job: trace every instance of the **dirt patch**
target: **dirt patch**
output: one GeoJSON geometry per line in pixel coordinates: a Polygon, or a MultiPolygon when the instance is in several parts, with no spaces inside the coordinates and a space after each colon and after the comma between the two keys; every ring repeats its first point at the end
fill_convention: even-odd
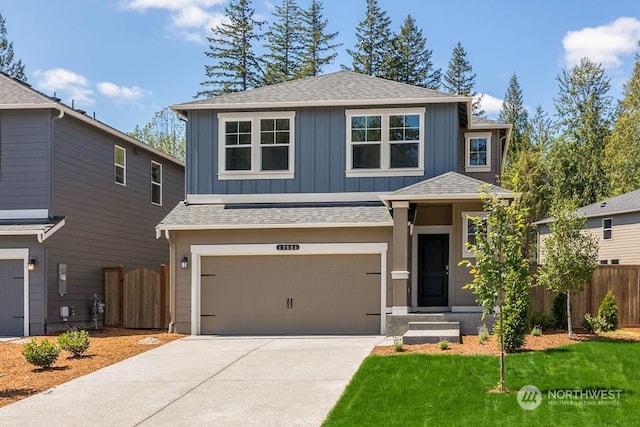
{"type": "MultiPolygon", "coordinates": [[[[561,346],[591,340],[617,340],[640,341],[640,328],[626,328],[611,333],[589,334],[583,332],[575,333],[573,339],[569,339],[566,331],[554,331],[546,332],[541,336],[535,336],[527,335],[524,347],[519,352],[542,351],[561,346]]],[[[404,345],[402,353],[431,353],[473,355],[500,355],[499,338],[493,335],[485,343],[480,345],[478,335],[462,336],[462,343],[450,343],[448,350],[440,350],[438,344],[404,345]]],[[[398,354],[392,345],[376,346],[370,354],[383,355],[398,354]]]]}
{"type": "MultiPolygon", "coordinates": [[[[101,331],[89,331],[91,344],[83,357],[71,358],[69,353],[62,351],[58,359],[50,370],[44,370],[36,369],[24,360],[22,355],[23,343],[33,338],[4,342],[0,343],[0,407],[4,406],[24,398],[130,357],[149,350],[184,336],[179,334],[170,334],[156,330],[137,330],[114,328],[107,328],[101,331]],[[155,340],[159,340],[157,344],[149,344],[155,340]],[[145,344],[139,344],[140,340],[145,340],[145,344]]],[[[34,337],[39,341],[46,338],[55,343],[56,335],[34,337]]]]}

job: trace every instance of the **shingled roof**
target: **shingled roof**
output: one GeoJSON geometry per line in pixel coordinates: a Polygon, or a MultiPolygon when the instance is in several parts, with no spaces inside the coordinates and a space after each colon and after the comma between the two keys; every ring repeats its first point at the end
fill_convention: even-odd
{"type": "Polygon", "coordinates": [[[0,105],[32,104],[35,105],[49,105],[55,103],[52,99],[31,88],[31,86],[23,82],[11,78],[5,75],[0,74],[0,105]]]}

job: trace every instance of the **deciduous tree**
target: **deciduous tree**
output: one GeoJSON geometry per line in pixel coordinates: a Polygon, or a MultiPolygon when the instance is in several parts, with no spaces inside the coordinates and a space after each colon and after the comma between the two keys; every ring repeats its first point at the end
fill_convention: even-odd
{"type": "Polygon", "coordinates": [[[180,160],[185,160],[185,124],[177,116],[173,111],[167,107],[155,113],[151,121],[142,127],[136,126],[129,135],[180,160]]]}

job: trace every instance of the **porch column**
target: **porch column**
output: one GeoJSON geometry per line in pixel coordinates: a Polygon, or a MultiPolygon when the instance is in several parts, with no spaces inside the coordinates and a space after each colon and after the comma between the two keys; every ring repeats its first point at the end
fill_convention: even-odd
{"type": "Polygon", "coordinates": [[[408,313],[409,288],[408,253],[408,215],[409,201],[393,201],[392,204],[394,225],[393,236],[392,272],[391,272],[393,287],[393,301],[392,314],[404,314],[408,313]]]}

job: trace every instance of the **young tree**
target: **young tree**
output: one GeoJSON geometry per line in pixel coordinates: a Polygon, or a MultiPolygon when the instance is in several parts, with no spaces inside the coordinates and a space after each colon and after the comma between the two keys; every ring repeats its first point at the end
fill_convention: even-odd
{"type": "Polygon", "coordinates": [[[300,67],[297,77],[302,77],[315,76],[320,74],[324,66],[331,64],[337,56],[336,49],[342,45],[333,41],[338,36],[339,32],[329,33],[325,32],[329,21],[324,18],[322,12],[323,6],[321,0],[312,0],[308,10],[300,10],[300,20],[302,28],[302,49],[300,67]]]}
{"type": "Polygon", "coordinates": [[[605,165],[606,173],[609,183],[609,196],[616,196],[640,188],[640,140],[640,55],[636,54],[635,62],[631,77],[624,87],[623,98],[620,103],[613,130],[606,142],[605,153],[605,165]]]}
{"type": "Polygon", "coordinates": [[[200,84],[206,89],[197,93],[196,97],[207,96],[216,96],[220,94],[245,90],[262,84],[262,72],[251,42],[260,38],[258,31],[265,22],[254,19],[254,10],[251,6],[251,0],[231,0],[230,4],[224,8],[229,22],[221,23],[218,28],[211,28],[213,35],[207,38],[209,42],[209,51],[204,53],[215,61],[213,65],[205,65],[205,71],[208,79],[200,84]]]}
{"type": "Polygon", "coordinates": [[[505,351],[514,351],[523,345],[528,326],[527,315],[530,302],[529,292],[530,284],[528,260],[522,254],[524,234],[527,226],[525,219],[525,211],[520,202],[515,199],[510,205],[496,195],[486,192],[483,196],[484,207],[488,214],[487,219],[473,218],[477,229],[485,229],[486,233],[476,233],[476,245],[469,245],[475,256],[475,262],[464,260],[460,264],[468,266],[474,280],[463,288],[472,290],[479,305],[484,308],[483,317],[488,314],[497,314],[496,329],[500,338],[501,353],[500,366],[500,391],[506,391],[506,376],[505,351]]]}
{"type": "Polygon", "coordinates": [[[392,40],[393,52],[389,77],[393,80],[417,86],[420,86],[432,89],[438,89],[441,82],[441,70],[434,68],[431,59],[433,51],[426,48],[426,39],[423,35],[422,30],[417,27],[414,19],[409,14],[400,29],[400,33],[392,40]]]}
{"type": "Polygon", "coordinates": [[[559,98],[555,99],[560,135],[552,145],[552,173],[555,179],[556,195],[558,200],[572,200],[579,206],[588,205],[608,195],[608,191],[603,160],[604,145],[609,133],[611,104],[611,99],[608,95],[610,81],[601,65],[593,62],[586,57],[570,71],[565,69],[558,78],[559,86],[559,98]]]}
{"type": "Polygon", "coordinates": [[[184,122],[180,120],[174,112],[167,107],[155,113],[151,121],[143,127],[136,126],[129,135],[180,160],[185,160],[185,148],[186,144],[185,133],[185,126],[184,122]]]}
{"type": "Polygon", "coordinates": [[[20,59],[16,60],[14,58],[13,42],[9,42],[7,36],[6,22],[3,16],[0,13],[0,70],[10,76],[19,80],[26,82],[27,78],[25,74],[25,67],[20,59]]]}
{"type": "Polygon", "coordinates": [[[263,57],[265,68],[264,83],[268,85],[283,82],[293,79],[300,71],[300,58],[302,47],[302,36],[300,22],[300,10],[295,0],[282,0],[282,4],[275,7],[273,15],[274,20],[265,34],[268,43],[263,47],[267,50],[263,57]]]}
{"type": "Polygon", "coordinates": [[[590,280],[593,272],[597,266],[598,244],[594,236],[586,232],[580,232],[585,223],[585,219],[577,216],[574,210],[557,206],[552,210],[555,218],[549,225],[551,233],[543,241],[544,262],[539,269],[538,278],[539,282],[555,293],[566,293],[567,299],[568,333],[569,338],[573,338],[571,316],[571,307],[570,303],[572,294],[581,292],[590,280]]]}
{"type": "Polygon", "coordinates": [[[464,96],[470,96],[474,98],[473,105],[473,115],[482,116],[486,114],[481,105],[482,96],[478,97],[474,90],[476,74],[473,71],[471,66],[466,57],[467,54],[459,41],[455,47],[454,47],[447,71],[443,78],[443,88],[448,92],[452,94],[464,96]]]}
{"type": "Polygon", "coordinates": [[[353,50],[346,49],[352,58],[352,69],[356,72],[378,77],[387,77],[389,73],[389,69],[391,60],[391,45],[392,35],[390,27],[391,21],[386,12],[378,7],[378,0],[367,0],[366,14],[364,20],[360,21],[356,29],[357,44],[353,50]]]}
{"type": "Polygon", "coordinates": [[[507,163],[513,161],[518,155],[521,150],[528,148],[529,141],[526,134],[528,125],[528,114],[523,101],[522,90],[518,82],[515,72],[511,77],[498,118],[501,122],[512,124],[512,129],[509,144],[509,151],[507,155],[507,163]]]}

